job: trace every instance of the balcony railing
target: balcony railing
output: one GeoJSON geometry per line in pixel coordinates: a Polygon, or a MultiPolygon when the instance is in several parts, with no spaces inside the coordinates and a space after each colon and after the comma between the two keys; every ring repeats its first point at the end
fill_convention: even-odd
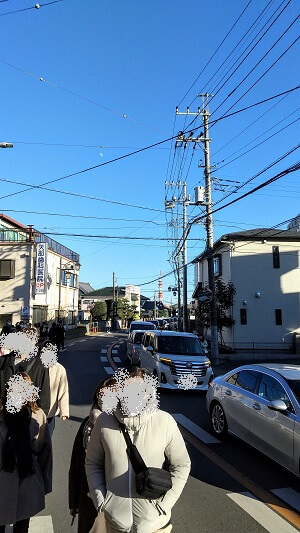
{"type": "Polygon", "coordinates": [[[41,233],[31,228],[20,230],[19,231],[11,228],[0,227],[0,242],[17,242],[21,243],[28,242],[36,242],[34,243],[46,242],[50,250],[74,262],[79,262],[80,258],[79,254],[78,254],[44,234],[41,233]]]}

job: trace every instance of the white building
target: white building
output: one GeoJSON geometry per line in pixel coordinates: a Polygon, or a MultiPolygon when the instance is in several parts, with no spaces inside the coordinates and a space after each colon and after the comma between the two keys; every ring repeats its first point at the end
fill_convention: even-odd
{"type": "MultiPolygon", "coordinates": [[[[235,324],[232,328],[224,331],[223,335],[225,344],[236,349],[249,348],[259,349],[292,347],[294,334],[300,331],[300,233],[293,229],[287,230],[256,229],[223,235],[214,245],[214,266],[215,278],[221,277],[224,283],[232,281],[236,290],[232,312],[235,324]]],[[[194,260],[196,267],[196,287],[208,287],[208,274],[206,253],[204,252],[194,260]]]]}
{"type": "Polygon", "coordinates": [[[30,226],[25,226],[4,214],[0,214],[0,326],[4,325],[7,319],[11,318],[13,325],[22,319],[28,321],[37,326],[44,320],[48,322],[61,317],[65,325],[73,325],[77,324],[78,304],[78,293],[79,255],[62,245],[35,230],[30,226]]]}

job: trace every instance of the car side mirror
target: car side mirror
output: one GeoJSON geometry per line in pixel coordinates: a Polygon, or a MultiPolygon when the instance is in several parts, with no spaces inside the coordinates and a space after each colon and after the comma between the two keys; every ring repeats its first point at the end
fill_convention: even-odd
{"type": "Polygon", "coordinates": [[[281,400],[273,400],[266,406],[271,410],[282,412],[284,412],[287,410],[287,406],[285,402],[281,400]]]}

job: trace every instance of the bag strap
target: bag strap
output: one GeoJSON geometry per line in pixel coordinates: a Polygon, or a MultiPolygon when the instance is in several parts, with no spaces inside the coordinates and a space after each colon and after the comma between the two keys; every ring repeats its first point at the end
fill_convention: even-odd
{"type": "Polygon", "coordinates": [[[122,432],[127,445],[127,454],[132,464],[132,466],[136,474],[138,474],[146,469],[147,469],[147,467],[144,461],[136,447],[132,442],[127,430],[124,424],[120,423],[119,424],[122,432]]]}

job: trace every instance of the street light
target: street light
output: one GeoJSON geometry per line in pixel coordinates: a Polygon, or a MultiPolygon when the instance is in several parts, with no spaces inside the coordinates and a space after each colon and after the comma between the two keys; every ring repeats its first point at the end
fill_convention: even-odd
{"type": "Polygon", "coordinates": [[[0,148],[13,148],[13,144],[8,142],[0,142],[0,148]]]}

